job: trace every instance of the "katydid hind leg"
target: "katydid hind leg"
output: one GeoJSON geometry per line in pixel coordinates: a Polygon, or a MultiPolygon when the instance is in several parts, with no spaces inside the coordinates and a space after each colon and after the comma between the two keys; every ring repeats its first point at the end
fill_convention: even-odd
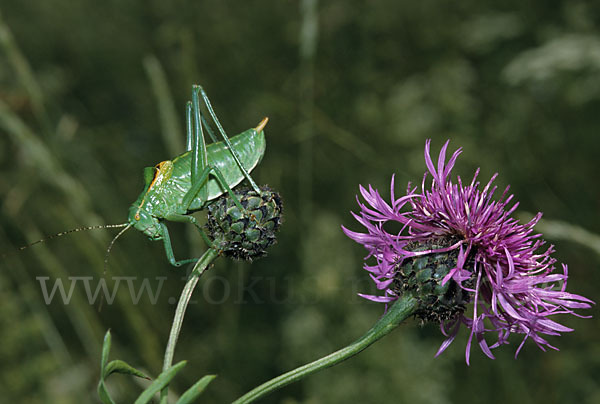
{"type": "Polygon", "coordinates": [[[236,162],[245,177],[249,182],[252,188],[259,194],[261,193],[259,188],[251,177],[248,171],[244,166],[241,161],[237,153],[233,147],[228,137],[216,115],[209,100],[207,95],[204,90],[201,86],[196,86],[194,91],[197,96],[197,91],[201,92],[203,100],[209,113],[217,128],[224,140],[236,162]]]}
{"type": "MultiPolygon", "coordinates": [[[[208,160],[205,141],[203,134],[203,128],[197,86],[194,86],[192,93],[192,99],[194,119],[194,130],[192,142],[191,182],[191,189],[197,189],[194,195],[198,194],[198,196],[202,201],[206,201],[208,198],[208,189],[206,181],[200,181],[200,177],[208,165],[208,160]]],[[[193,197],[189,199],[186,209],[193,197]]]]}
{"type": "MultiPolygon", "coordinates": [[[[193,116],[193,105],[191,101],[186,102],[186,136],[186,151],[191,151],[193,148],[193,133],[194,129],[193,116]]],[[[210,127],[203,114],[200,114],[201,123],[206,131],[213,142],[217,142],[216,136],[213,131],[210,127]]]]}
{"type": "Polygon", "coordinates": [[[193,133],[192,110],[192,103],[188,101],[186,104],[186,151],[191,151],[193,147],[193,133]]]}
{"type": "Polygon", "coordinates": [[[204,117],[204,115],[201,115],[201,119],[202,123],[213,143],[215,143],[218,141],[213,131],[208,123],[204,117]]]}
{"type": "MultiPolygon", "coordinates": [[[[191,151],[193,148],[194,119],[193,110],[193,104],[190,100],[186,104],[186,151],[191,151]]],[[[205,118],[203,114],[200,114],[201,123],[206,131],[213,142],[217,142],[216,136],[208,123],[205,118]]]]}
{"type": "MultiPolygon", "coordinates": [[[[237,207],[244,211],[245,210],[231,188],[227,183],[223,175],[217,167],[213,166],[207,166],[200,175],[198,182],[192,185],[189,191],[183,197],[180,211],[184,212],[189,210],[192,203],[195,199],[200,197],[200,193],[203,188],[207,191],[209,175],[213,174],[220,185],[230,196],[237,207]]],[[[200,199],[205,203],[207,199],[200,199]]]]}

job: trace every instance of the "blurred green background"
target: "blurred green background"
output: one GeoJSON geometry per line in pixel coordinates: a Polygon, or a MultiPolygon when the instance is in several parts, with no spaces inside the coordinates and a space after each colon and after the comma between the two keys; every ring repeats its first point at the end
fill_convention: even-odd
{"type": "MultiPolygon", "coordinates": [[[[556,258],[570,265],[569,290],[600,301],[599,233],[600,185],[598,178],[600,142],[600,3],[585,1],[405,1],[103,1],[5,1],[0,5],[0,250],[3,254],[49,234],[84,225],[125,222],[128,208],[142,189],[142,168],[180,154],[184,140],[184,108],[194,82],[204,85],[226,130],[232,135],[257,124],[264,115],[271,118],[266,130],[268,150],[254,178],[280,191],[285,201],[285,223],[268,257],[251,264],[220,260],[202,279],[187,314],[174,360],[189,359],[189,364],[172,385],[179,394],[205,373],[219,374],[202,399],[207,403],[227,403],[265,380],[342,347],[364,333],[382,313],[383,306],[357,298],[356,292],[375,292],[367,274],[361,268],[365,250],[341,234],[340,224],[359,231],[349,212],[356,209],[357,184],[374,184],[387,197],[390,177],[395,172],[398,195],[409,180],[420,182],[424,171],[423,146],[432,137],[434,154],[449,137],[453,148],[465,148],[454,173],[468,178],[480,166],[483,181],[499,171],[498,185],[511,185],[523,212],[543,211],[548,220],[537,227],[557,246],[556,258]]],[[[155,376],[159,372],[177,297],[186,271],[169,266],[161,243],[151,242],[138,232],[127,232],[114,246],[107,275],[102,274],[105,250],[115,230],[76,233],[3,258],[0,264],[0,403],[95,403],[102,337],[109,327],[114,335],[112,357],[123,359],[155,376]],[[93,293],[103,275],[112,291],[121,276],[113,304],[88,301],[83,277],[87,277],[93,293]],[[78,276],[69,305],[57,296],[47,306],[41,285],[61,280],[67,290],[78,276]],[[145,290],[134,305],[144,279],[157,295],[155,303],[145,290]]],[[[436,325],[421,327],[413,320],[350,361],[280,390],[262,403],[600,403],[599,308],[595,306],[590,320],[563,315],[559,320],[577,331],[549,340],[562,351],[543,353],[529,341],[517,360],[512,357],[520,339],[495,351],[495,362],[474,348],[470,368],[464,364],[465,331],[437,360],[433,357],[443,339],[436,325]]],[[[205,247],[191,226],[171,224],[177,257],[199,255],[205,247]]],[[[130,403],[143,387],[128,377],[112,376],[111,388],[118,403],[130,403]]]]}

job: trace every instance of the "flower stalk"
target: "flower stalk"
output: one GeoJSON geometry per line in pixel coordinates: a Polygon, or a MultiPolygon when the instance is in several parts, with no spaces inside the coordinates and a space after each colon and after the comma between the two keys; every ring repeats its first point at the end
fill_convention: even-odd
{"type": "MultiPolygon", "coordinates": [[[[168,370],[172,365],[175,348],[181,329],[186,310],[193,292],[201,275],[205,272],[211,263],[219,256],[219,252],[213,248],[209,248],[204,254],[196,263],[190,275],[188,280],[181,293],[175,313],[164,358],[163,367],[163,372],[168,370]]],[[[168,386],[161,391],[161,404],[167,404],[168,386]]]]}
{"type": "Polygon", "coordinates": [[[305,377],[324,369],[335,365],[356,355],[378,340],[386,335],[402,323],[405,319],[414,314],[417,309],[418,301],[412,295],[407,293],[393,303],[375,325],[360,338],[348,346],[317,360],[281,375],[257,387],[236,400],[231,404],[248,404],[286,385],[300,380],[305,377]]]}

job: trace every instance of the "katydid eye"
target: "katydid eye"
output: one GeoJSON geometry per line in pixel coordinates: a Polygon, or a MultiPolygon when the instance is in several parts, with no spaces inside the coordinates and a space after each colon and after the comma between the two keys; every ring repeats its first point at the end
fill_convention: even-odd
{"type": "Polygon", "coordinates": [[[140,213],[136,214],[134,218],[135,218],[136,221],[139,221],[140,219],[140,215],[138,214],[140,213]]]}

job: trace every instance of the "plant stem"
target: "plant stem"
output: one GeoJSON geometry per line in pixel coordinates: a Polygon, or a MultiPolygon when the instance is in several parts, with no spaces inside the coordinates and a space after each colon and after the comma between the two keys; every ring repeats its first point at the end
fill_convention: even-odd
{"type": "Polygon", "coordinates": [[[403,321],[415,312],[417,305],[416,299],[410,295],[405,295],[394,303],[372,328],[360,338],[350,345],[322,358],[288,372],[273,379],[257,387],[236,400],[231,404],[245,404],[250,403],[286,385],[297,381],[309,375],[337,364],[357,354],[394,329],[403,321]]]}
{"type": "MultiPolygon", "coordinates": [[[[169,369],[172,365],[175,348],[181,329],[185,313],[194,289],[200,277],[208,267],[218,256],[218,251],[210,247],[197,262],[194,267],[187,282],[182,291],[175,313],[164,358],[163,368],[163,372],[169,369]]],[[[168,386],[161,391],[161,404],[167,404],[168,386]]]]}

